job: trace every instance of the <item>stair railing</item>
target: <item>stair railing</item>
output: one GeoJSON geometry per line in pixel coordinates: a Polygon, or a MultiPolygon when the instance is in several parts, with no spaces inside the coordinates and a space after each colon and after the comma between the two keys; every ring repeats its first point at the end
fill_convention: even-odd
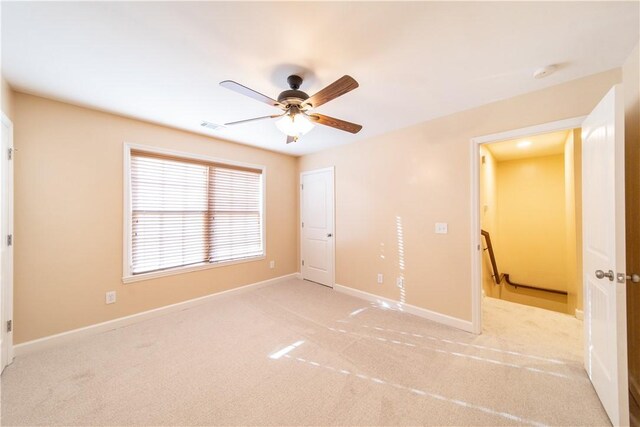
{"type": "Polygon", "coordinates": [[[540,287],[511,282],[509,274],[505,273],[501,275],[498,271],[495,255],[489,233],[485,230],[481,230],[481,235],[485,238],[486,246],[484,250],[488,251],[493,272],[492,276],[496,284],[498,285],[504,280],[508,284],[516,288],[523,288],[541,291],[563,295],[569,295],[566,291],[559,290],[540,287]]]}

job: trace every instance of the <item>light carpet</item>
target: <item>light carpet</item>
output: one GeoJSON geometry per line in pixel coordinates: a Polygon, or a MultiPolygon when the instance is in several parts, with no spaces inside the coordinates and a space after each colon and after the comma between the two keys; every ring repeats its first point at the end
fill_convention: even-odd
{"type": "Polygon", "coordinates": [[[488,298],[484,300],[484,334],[474,335],[352,297],[313,283],[293,280],[213,300],[198,306],[16,359],[2,374],[1,417],[2,425],[493,425],[608,425],[608,420],[583,369],[581,322],[566,315],[488,298]]]}

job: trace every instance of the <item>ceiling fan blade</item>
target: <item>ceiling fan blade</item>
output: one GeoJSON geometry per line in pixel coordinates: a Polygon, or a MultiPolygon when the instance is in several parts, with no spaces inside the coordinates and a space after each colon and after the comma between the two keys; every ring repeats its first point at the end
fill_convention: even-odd
{"type": "Polygon", "coordinates": [[[297,141],[297,137],[292,137],[294,136],[287,135],[286,145],[287,144],[289,144],[293,142],[297,141]]]}
{"type": "Polygon", "coordinates": [[[284,107],[279,102],[269,97],[236,82],[230,80],[226,80],[219,83],[221,86],[236,92],[272,106],[279,107],[284,107]]]}
{"type": "Polygon", "coordinates": [[[349,122],[320,114],[308,114],[309,119],[315,123],[336,128],[337,129],[355,134],[359,132],[363,126],[349,122]]]}
{"type": "Polygon", "coordinates": [[[302,105],[310,105],[315,108],[338,97],[347,93],[352,90],[357,88],[359,85],[356,80],[349,76],[345,75],[333,83],[318,92],[306,100],[302,105]]]}
{"type": "Polygon", "coordinates": [[[241,120],[227,123],[223,124],[226,126],[241,124],[249,122],[261,120],[275,118],[280,117],[284,114],[279,114],[281,115],[275,115],[265,116],[254,118],[241,120]]]}

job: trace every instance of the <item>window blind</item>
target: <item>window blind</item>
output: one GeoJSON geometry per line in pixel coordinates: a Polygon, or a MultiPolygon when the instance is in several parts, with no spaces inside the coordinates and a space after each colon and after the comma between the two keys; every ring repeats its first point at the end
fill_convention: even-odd
{"type": "Polygon", "coordinates": [[[152,153],[132,151],[130,176],[131,198],[131,274],[137,274],[207,263],[217,263],[255,257],[263,254],[262,187],[262,171],[215,163],[210,163],[158,155],[152,153]]]}
{"type": "Polygon", "coordinates": [[[220,262],[262,255],[261,180],[261,174],[215,167],[211,170],[209,187],[211,191],[210,206],[211,217],[210,236],[212,250],[210,257],[210,262],[220,262]]]}

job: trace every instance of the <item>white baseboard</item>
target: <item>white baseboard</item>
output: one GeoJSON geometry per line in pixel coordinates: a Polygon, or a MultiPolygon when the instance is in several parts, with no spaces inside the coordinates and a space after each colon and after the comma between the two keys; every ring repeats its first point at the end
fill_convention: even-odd
{"type": "Polygon", "coordinates": [[[473,332],[473,326],[472,322],[443,314],[419,307],[397,301],[352,288],[335,283],[334,290],[356,297],[369,301],[379,303],[386,303],[388,308],[398,310],[449,326],[469,332],[473,332]]]}
{"type": "Polygon", "coordinates": [[[302,276],[301,272],[296,272],[295,275],[296,278],[300,280],[303,280],[303,276],[302,276]]]}
{"type": "Polygon", "coordinates": [[[575,317],[579,320],[583,320],[584,318],[584,314],[583,310],[575,309],[575,317]]]}
{"type": "Polygon", "coordinates": [[[296,278],[299,273],[290,274],[243,286],[173,304],[115,319],[53,335],[22,343],[14,346],[14,356],[18,357],[24,355],[60,345],[64,343],[126,326],[202,304],[217,298],[266,286],[296,278]]]}

